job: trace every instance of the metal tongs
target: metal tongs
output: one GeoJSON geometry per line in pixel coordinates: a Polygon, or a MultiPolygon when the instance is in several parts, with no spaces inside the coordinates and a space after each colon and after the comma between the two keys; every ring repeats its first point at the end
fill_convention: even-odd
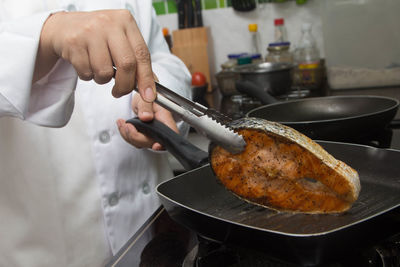
{"type": "Polygon", "coordinates": [[[242,136],[238,134],[226,126],[226,125],[231,119],[215,110],[207,107],[183,97],[162,85],[156,82],[157,96],[155,102],[165,108],[177,115],[184,121],[190,125],[199,133],[205,136],[231,153],[239,153],[243,151],[246,145],[246,144],[242,136]]]}

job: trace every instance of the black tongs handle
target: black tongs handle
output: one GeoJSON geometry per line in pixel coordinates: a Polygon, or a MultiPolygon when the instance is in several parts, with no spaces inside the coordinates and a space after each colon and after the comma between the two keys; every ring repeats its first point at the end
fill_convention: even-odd
{"type": "Polygon", "coordinates": [[[151,137],[155,140],[160,143],[183,165],[186,170],[189,170],[200,167],[204,165],[208,162],[208,153],[195,146],[186,139],[175,132],[163,123],[157,120],[154,120],[150,122],[144,122],[137,118],[133,118],[125,121],[134,125],[138,131],[147,135],[151,137]]]}

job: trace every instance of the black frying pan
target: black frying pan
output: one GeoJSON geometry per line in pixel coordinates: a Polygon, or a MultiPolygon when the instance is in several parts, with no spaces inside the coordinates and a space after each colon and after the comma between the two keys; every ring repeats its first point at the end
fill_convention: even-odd
{"type": "Polygon", "coordinates": [[[261,118],[282,123],[299,131],[306,135],[312,139],[321,140],[355,142],[373,135],[387,127],[395,116],[399,106],[399,101],[393,98],[378,96],[365,96],[361,95],[347,96],[335,96],[307,98],[280,102],[255,86],[250,82],[237,82],[237,89],[261,100],[265,105],[252,110],[245,116],[261,118]]]}
{"type": "MultiPolygon", "coordinates": [[[[399,230],[400,224],[400,167],[400,151],[380,149],[358,145],[330,142],[319,142],[323,147],[334,156],[358,170],[362,188],[359,198],[350,210],[345,213],[337,215],[320,215],[281,213],[250,204],[236,197],[219,184],[208,164],[185,173],[159,185],[157,191],[166,210],[173,219],[207,238],[236,245],[255,248],[273,256],[304,265],[314,265],[333,260],[337,260],[357,250],[383,239],[399,230]]],[[[208,154],[179,137],[177,142],[169,140],[165,143],[167,129],[150,126],[154,123],[144,123],[136,119],[127,121],[134,124],[138,130],[151,135],[170,150],[170,144],[177,144],[172,147],[172,154],[181,154],[179,159],[184,166],[197,166],[192,162],[199,162],[198,166],[206,163],[208,154]],[[185,163],[181,160],[189,160],[191,164],[185,163]],[[157,137],[156,132],[161,133],[161,137],[157,137]],[[182,147],[190,153],[183,152],[182,147]]]]}

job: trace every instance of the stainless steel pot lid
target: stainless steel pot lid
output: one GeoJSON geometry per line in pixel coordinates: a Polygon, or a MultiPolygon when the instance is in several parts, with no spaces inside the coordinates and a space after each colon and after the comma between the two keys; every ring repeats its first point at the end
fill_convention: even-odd
{"type": "Polygon", "coordinates": [[[258,73],[274,72],[275,71],[289,70],[293,68],[293,64],[287,63],[279,63],[263,62],[265,63],[255,64],[248,64],[240,66],[233,68],[233,71],[236,72],[243,74],[258,73]]]}

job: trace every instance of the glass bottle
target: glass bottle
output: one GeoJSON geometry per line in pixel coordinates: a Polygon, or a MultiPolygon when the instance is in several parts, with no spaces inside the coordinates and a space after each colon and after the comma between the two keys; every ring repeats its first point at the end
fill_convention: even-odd
{"type": "Polygon", "coordinates": [[[275,25],[274,34],[274,42],[277,43],[288,42],[288,40],[286,28],[284,24],[284,20],[283,18],[279,18],[274,20],[274,27],[275,25]]]}
{"type": "Polygon", "coordinates": [[[251,46],[250,50],[251,54],[261,54],[261,42],[260,35],[258,31],[258,25],[256,24],[249,24],[248,27],[249,31],[251,35],[251,46]]]}
{"type": "Polygon", "coordinates": [[[302,28],[302,32],[301,37],[296,48],[294,52],[294,59],[296,66],[294,80],[295,85],[302,87],[305,89],[314,89],[318,87],[322,78],[321,71],[319,50],[316,43],[311,31],[312,27],[311,23],[303,23],[302,28]]]}
{"type": "Polygon", "coordinates": [[[162,30],[163,35],[168,45],[170,52],[172,48],[172,39],[168,28],[164,27],[162,30]]]}

